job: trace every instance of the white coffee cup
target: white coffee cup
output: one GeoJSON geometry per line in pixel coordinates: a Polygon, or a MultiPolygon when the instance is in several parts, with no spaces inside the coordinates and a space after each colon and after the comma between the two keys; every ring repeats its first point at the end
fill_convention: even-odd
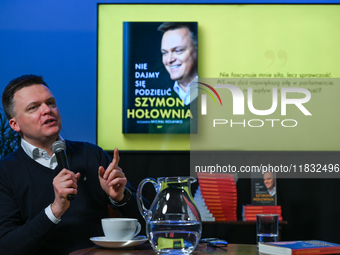
{"type": "Polygon", "coordinates": [[[129,218],[105,218],[101,220],[104,234],[107,240],[118,241],[124,241],[133,239],[140,231],[141,229],[141,225],[138,221],[137,219],[129,218]]]}

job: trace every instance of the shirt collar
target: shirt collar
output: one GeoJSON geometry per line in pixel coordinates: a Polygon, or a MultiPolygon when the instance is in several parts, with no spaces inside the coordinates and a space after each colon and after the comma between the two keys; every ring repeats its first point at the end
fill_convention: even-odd
{"type": "Polygon", "coordinates": [[[180,85],[179,85],[177,81],[175,81],[173,89],[178,95],[181,100],[183,100],[185,105],[187,105],[191,103],[198,95],[198,83],[196,82],[193,83],[192,89],[191,90],[191,85],[192,81],[197,80],[198,76],[196,76],[187,86],[187,91],[186,93],[180,85]]]}
{"type": "Polygon", "coordinates": [[[272,191],[271,192],[268,188],[268,192],[271,196],[275,195],[276,191],[276,187],[273,187],[272,191]]]}
{"type": "MultiPolygon", "coordinates": [[[[51,158],[46,151],[35,146],[31,144],[22,138],[21,141],[21,146],[27,155],[31,157],[31,158],[35,160],[41,157],[42,157],[46,158],[48,155],[48,158],[51,158]]],[[[64,139],[59,135],[57,139],[58,140],[63,140],[64,142],[64,139]]]]}

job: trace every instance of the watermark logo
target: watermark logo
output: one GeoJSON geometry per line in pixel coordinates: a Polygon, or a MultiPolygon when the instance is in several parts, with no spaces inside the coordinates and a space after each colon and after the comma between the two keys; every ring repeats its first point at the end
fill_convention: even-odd
{"type": "MultiPolygon", "coordinates": [[[[216,95],[219,101],[221,106],[222,106],[222,101],[219,95],[215,89],[211,86],[205,83],[199,82],[197,83],[200,84],[208,88],[208,89],[206,89],[206,88],[198,86],[198,88],[206,92],[213,100],[215,104],[216,105],[217,105],[216,101],[214,97],[210,91],[208,90],[209,89],[216,95]]],[[[201,94],[201,113],[202,115],[206,115],[207,113],[207,95],[205,94],[201,94]]]]}
{"type": "MultiPolygon", "coordinates": [[[[308,89],[299,87],[279,87],[271,86],[267,89],[270,93],[260,95],[256,100],[266,100],[267,103],[270,98],[271,105],[267,106],[264,108],[254,106],[254,94],[258,93],[259,89],[253,89],[253,87],[242,87],[231,84],[221,84],[215,83],[214,87],[206,83],[208,82],[198,82],[199,86],[199,89],[206,93],[201,93],[201,115],[207,115],[208,111],[207,94],[211,97],[216,105],[218,105],[215,99],[214,95],[218,98],[221,107],[223,106],[221,96],[225,95],[224,91],[227,92],[229,98],[231,93],[232,107],[232,114],[234,117],[245,115],[245,108],[246,106],[249,113],[258,116],[267,116],[267,119],[262,120],[260,119],[255,119],[236,121],[219,118],[213,120],[213,128],[217,125],[230,123],[231,127],[237,125],[253,127],[262,127],[266,122],[271,123],[271,126],[274,127],[274,122],[280,121],[282,127],[295,127],[299,123],[294,119],[286,119],[282,120],[278,119],[271,119],[268,117],[276,112],[278,116],[277,110],[280,110],[280,116],[287,116],[287,106],[292,105],[290,109],[297,117],[299,112],[306,116],[310,116],[312,115],[305,105],[305,104],[311,100],[311,93],[308,89]],[[215,89],[219,89],[220,95],[215,89]],[[294,124],[287,125],[287,122],[294,124]]],[[[229,105],[224,107],[231,107],[229,105]]]]}
{"type": "MultiPolygon", "coordinates": [[[[301,112],[305,115],[312,115],[303,105],[303,103],[307,103],[311,98],[311,94],[309,90],[302,88],[290,88],[281,88],[281,115],[286,115],[286,107],[288,104],[292,104],[299,108],[301,112]],[[287,93],[301,93],[306,96],[303,98],[287,99],[287,93]]],[[[244,105],[245,97],[242,90],[235,85],[223,84],[216,84],[214,88],[225,88],[229,90],[232,94],[233,102],[233,115],[244,115],[244,105]]],[[[259,110],[254,108],[253,101],[253,89],[250,87],[248,87],[248,99],[247,101],[250,112],[256,115],[269,115],[275,112],[277,108],[278,102],[278,89],[274,87],[272,90],[272,105],[270,109],[264,110],[259,110]]],[[[202,93],[202,100],[201,111],[202,115],[206,115],[207,104],[206,99],[206,95],[202,93]]],[[[221,100],[217,92],[209,85],[202,83],[200,83],[212,89],[218,97],[220,101],[222,106],[221,100]]],[[[212,97],[211,93],[208,94],[212,97]]]]}

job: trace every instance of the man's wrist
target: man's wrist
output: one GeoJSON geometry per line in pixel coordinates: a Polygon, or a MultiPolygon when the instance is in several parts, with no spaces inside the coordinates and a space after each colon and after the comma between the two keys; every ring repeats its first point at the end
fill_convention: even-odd
{"type": "Polygon", "coordinates": [[[57,218],[56,218],[53,213],[51,207],[52,204],[49,205],[49,206],[45,208],[45,213],[47,216],[53,223],[57,224],[62,220],[57,218]]]}
{"type": "Polygon", "coordinates": [[[132,195],[131,191],[127,188],[125,186],[124,192],[124,196],[122,200],[117,202],[118,201],[114,201],[109,195],[109,199],[111,203],[115,206],[119,206],[117,207],[123,206],[131,199],[132,195]]]}

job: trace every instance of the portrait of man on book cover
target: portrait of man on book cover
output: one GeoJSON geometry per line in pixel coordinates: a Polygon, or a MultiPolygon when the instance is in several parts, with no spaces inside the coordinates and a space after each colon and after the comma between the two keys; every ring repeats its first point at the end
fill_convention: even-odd
{"type": "Polygon", "coordinates": [[[161,44],[162,61],[165,68],[174,82],[173,91],[183,100],[185,105],[188,105],[197,98],[198,92],[197,81],[195,84],[194,79],[198,79],[197,66],[197,37],[196,32],[197,28],[196,23],[190,22],[163,22],[157,29],[163,33],[161,44]]]}
{"type": "Polygon", "coordinates": [[[252,173],[251,176],[252,204],[255,205],[277,205],[277,200],[276,198],[277,194],[276,189],[276,178],[275,173],[271,172],[263,172],[262,174],[262,171],[258,173],[252,173]]]}
{"type": "Polygon", "coordinates": [[[269,194],[273,197],[276,193],[275,181],[274,174],[271,172],[265,172],[263,176],[263,180],[264,184],[267,189],[268,194],[269,194]]]}

